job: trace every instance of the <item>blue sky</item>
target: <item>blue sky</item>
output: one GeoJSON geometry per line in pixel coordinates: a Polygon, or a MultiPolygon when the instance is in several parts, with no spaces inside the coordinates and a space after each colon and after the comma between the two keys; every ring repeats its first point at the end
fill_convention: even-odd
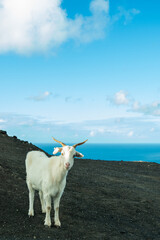
{"type": "Polygon", "coordinates": [[[0,91],[0,129],[6,130],[9,135],[15,135],[22,139],[32,142],[52,142],[51,136],[67,142],[76,142],[88,138],[90,143],[160,143],[160,73],[159,69],[160,55],[160,17],[159,13],[160,5],[158,1],[104,0],[61,0],[12,0],[0,0],[0,91]]]}

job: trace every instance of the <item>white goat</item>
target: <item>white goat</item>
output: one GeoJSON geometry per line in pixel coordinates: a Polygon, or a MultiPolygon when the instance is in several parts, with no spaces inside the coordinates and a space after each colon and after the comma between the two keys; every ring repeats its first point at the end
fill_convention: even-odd
{"type": "Polygon", "coordinates": [[[54,218],[54,222],[55,226],[60,227],[61,225],[59,218],[59,206],[60,200],[64,190],[66,183],[66,179],[68,172],[74,164],[74,157],[83,157],[83,155],[74,149],[79,145],[84,144],[87,140],[81,143],[76,144],[72,146],[68,146],[65,144],[53,138],[54,140],[62,145],[62,147],[58,147],[54,148],[53,154],[61,152],[60,156],[47,157],[46,154],[40,151],[31,151],[27,154],[26,159],[26,180],[29,191],[29,209],[28,216],[34,216],[34,211],[33,207],[34,203],[34,194],[35,190],[38,190],[42,209],[42,213],[46,213],[45,221],[44,225],[51,226],[51,220],[50,216],[51,206],[51,196],[54,200],[54,209],[55,213],[54,218]]]}

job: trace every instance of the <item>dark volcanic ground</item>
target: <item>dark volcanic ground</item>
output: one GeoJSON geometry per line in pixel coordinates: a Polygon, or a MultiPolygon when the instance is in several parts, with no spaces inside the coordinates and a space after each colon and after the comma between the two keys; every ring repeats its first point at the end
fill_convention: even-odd
{"type": "MultiPolygon", "coordinates": [[[[60,219],[63,226],[59,229],[54,227],[50,228],[43,227],[44,216],[41,212],[40,203],[37,193],[35,201],[35,215],[32,219],[28,217],[28,192],[25,180],[25,157],[27,152],[37,148],[31,144],[19,140],[15,137],[11,138],[4,133],[0,131],[0,240],[10,240],[51,239],[55,240],[58,239],[67,240],[71,239],[75,240],[88,239],[130,240],[134,239],[139,240],[160,240],[160,165],[155,163],[97,161],[83,159],[79,160],[77,159],[67,178],[67,185],[60,204],[60,219]]],[[[52,220],[53,218],[53,210],[52,212],[52,220]]]]}

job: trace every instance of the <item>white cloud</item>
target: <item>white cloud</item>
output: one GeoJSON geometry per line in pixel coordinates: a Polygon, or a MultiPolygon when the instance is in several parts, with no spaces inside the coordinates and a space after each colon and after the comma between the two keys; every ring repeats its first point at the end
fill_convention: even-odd
{"type": "Polygon", "coordinates": [[[87,17],[80,15],[76,15],[74,19],[67,18],[66,10],[61,8],[61,4],[62,0],[0,0],[0,52],[14,51],[20,53],[25,53],[37,51],[44,51],[49,48],[54,47],[63,43],[69,39],[73,39],[82,42],[87,42],[104,37],[106,27],[108,23],[109,0],[92,0],[90,6],[91,16],[87,17]]]}
{"type": "Polygon", "coordinates": [[[92,137],[96,136],[95,135],[95,131],[92,130],[92,132],[91,130],[89,135],[92,137]]]}
{"type": "Polygon", "coordinates": [[[133,104],[133,109],[135,110],[139,109],[139,102],[137,101],[136,100],[133,104]]]}
{"type": "Polygon", "coordinates": [[[29,100],[38,101],[43,101],[47,99],[51,94],[52,96],[52,93],[48,91],[46,91],[42,94],[37,96],[33,96],[28,98],[29,100]]]}
{"type": "Polygon", "coordinates": [[[121,90],[122,91],[117,92],[114,97],[114,100],[115,104],[120,105],[125,105],[129,103],[129,101],[127,97],[128,93],[125,92],[121,90]]]}
{"type": "MultiPolygon", "coordinates": [[[[98,134],[102,134],[101,135],[105,133],[107,131],[105,129],[101,127],[99,128],[96,126],[91,126],[92,129],[94,129],[90,131],[89,135],[92,137],[93,137],[98,134]]],[[[86,129],[87,131],[91,129],[89,127],[85,127],[85,131],[86,129]]]]}
{"type": "Polygon", "coordinates": [[[150,132],[154,132],[155,130],[155,128],[151,128],[150,131],[150,132]]]}
{"type": "Polygon", "coordinates": [[[160,102],[156,101],[155,102],[148,104],[141,104],[138,102],[134,102],[133,105],[130,110],[131,111],[142,113],[146,115],[160,116],[160,102]]]}
{"type": "Polygon", "coordinates": [[[107,97],[107,101],[108,101],[112,104],[116,105],[117,106],[123,105],[127,105],[129,104],[129,100],[128,93],[122,90],[119,90],[121,91],[115,93],[112,97],[107,97]]]}
{"type": "Polygon", "coordinates": [[[128,109],[126,110],[129,112],[141,113],[145,115],[158,116],[160,116],[160,101],[155,101],[148,104],[143,104],[136,100],[126,92],[124,90],[120,90],[120,91],[115,93],[112,97],[107,97],[106,100],[112,104],[118,106],[124,106],[126,105],[128,109]]]}
{"type": "Polygon", "coordinates": [[[109,0],[92,0],[89,7],[91,14],[90,16],[84,16],[77,13],[73,19],[67,16],[67,11],[61,7],[62,0],[0,0],[0,53],[11,51],[22,54],[26,54],[36,52],[44,52],[50,49],[58,46],[69,40],[77,41],[81,43],[85,43],[104,38],[107,29],[111,24],[124,17],[124,24],[126,24],[136,15],[141,12],[135,8],[127,10],[121,7],[118,10],[119,12],[113,16],[109,16],[109,0]]]}
{"type": "Polygon", "coordinates": [[[122,90],[118,91],[120,92],[115,93],[113,97],[107,97],[107,101],[108,101],[113,104],[118,106],[119,105],[128,105],[130,100],[129,101],[128,93],[122,90]]]}
{"type": "Polygon", "coordinates": [[[135,132],[131,131],[128,133],[128,137],[132,137],[134,133],[135,132]]]}
{"type": "Polygon", "coordinates": [[[108,101],[113,104],[117,106],[127,105],[126,106],[128,107],[127,111],[130,112],[143,113],[141,114],[155,116],[160,116],[160,103],[159,101],[155,101],[151,103],[147,104],[142,104],[138,101],[134,100],[134,98],[133,97],[128,95],[128,93],[122,90],[120,90],[120,91],[114,94],[115,95],[111,97],[107,97],[107,101],[108,101]]]}
{"type": "Polygon", "coordinates": [[[0,123],[5,123],[6,121],[7,120],[1,119],[0,118],[0,123]]]}
{"type": "Polygon", "coordinates": [[[160,102],[156,101],[152,103],[153,108],[154,107],[158,107],[160,103],[160,102]]]}
{"type": "Polygon", "coordinates": [[[134,8],[127,10],[122,7],[119,7],[118,10],[119,12],[112,17],[112,22],[113,24],[116,20],[117,21],[122,18],[123,20],[124,25],[128,24],[133,18],[134,16],[140,14],[140,11],[139,10],[134,8]]]}
{"type": "Polygon", "coordinates": [[[93,0],[90,5],[90,8],[91,12],[97,14],[103,12],[101,11],[108,13],[109,9],[109,1],[99,0],[93,0]]]}

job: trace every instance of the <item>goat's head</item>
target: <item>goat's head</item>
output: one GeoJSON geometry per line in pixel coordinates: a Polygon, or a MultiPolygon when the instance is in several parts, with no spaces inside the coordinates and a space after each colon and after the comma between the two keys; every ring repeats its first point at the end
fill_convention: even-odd
{"type": "Polygon", "coordinates": [[[63,157],[64,165],[65,169],[70,170],[74,163],[74,157],[84,157],[84,155],[79,152],[76,151],[76,147],[85,143],[88,140],[86,140],[83,142],[76,144],[72,146],[69,146],[60,141],[59,141],[54,138],[53,139],[53,140],[61,144],[62,146],[63,147],[58,147],[54,148],[53,154],[55,154],[59,152],[60,152],[63,157]]]}

